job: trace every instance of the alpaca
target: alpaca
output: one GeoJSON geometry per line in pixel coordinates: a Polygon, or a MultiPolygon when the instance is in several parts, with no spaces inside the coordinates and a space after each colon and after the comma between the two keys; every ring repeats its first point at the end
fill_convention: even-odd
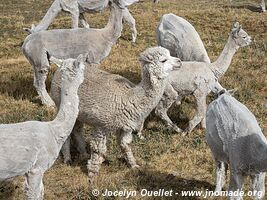
{"type": "Polygon", "coordinates": [[[166,48],[170,50],[171,55],[179,58],[183,61],[192,61],[205,62],[210,63],[210,60],[208,56],[207,52],[201,39],[199,35],[193,26],[186,20],[181,17],[175,15],[171,13],[170,14],[166,14],[162,16],[159,24],[156,31],[158,45],[166,48]]]}
{"type": "MultiPolygon", "coordinates": [[[[226,44],[222,52],[216,61],[212,63],[202,62],[192,62],[182,61],[182,66],[178,73],[176,72],[171,73],[169,77],[169,81],[170,85],[166,87],[166,89],[162,99],[157,107],[156,106],[155,112],[158,116],[166,122],[169,127],[173,129],[177,132],[181,132],[181,129],[176,126],[167,115],[168,110],[175,101],[179,105],[181,101],[184,96],[192,94],[195,98],[197,102],[197,114],[189,122],[189,126],[183,131],[183,135],[191,133],[195,126],[201,122],[202,127],[205,129],[206,97],[211,91],[215,93],[223,89],[218,81],[226,72],[236,51],[241,47],[245,47],[251,43],[251,38],[241,27],[237,21],[233,27],[231,31],[226,44]]],[[[141,131],[140,129],[138,135],[141,136],[141,131]]]]}
{"type": "Polygon", "coordinates": [[[25,186],[25,190],[27,199],[39,200],[43,199],[44,189],[42,180],[45,172],[47,170],[51,167],[58,156],[61,148],[67,138],[70,135],[79,112],[78,108],[79,102],[79,98],[77,93],[79,85],[83,82],[84,76],[84,69],[85,67],[82,56],[78,56],[77,60],[69,59],[62,61],[52,57],[50,60],[55,63],[62,66],[60,69],[62,85],[61,99],[62,99],[58,113],[55,119],[52,121],[47,122],[31,121],[13,124],[0,124],[0,182],[17,176],[26,175],[25,186]]]}
{"type": "MultiPolygon", "coordinates": [[[[262,12],[266,12],[266,5],[265,0],[261,0],[261,4],[262,12]]],[[[230,4],[232,1],[233,0],[230,0],[230,4]]]]}
{"type": "Polygon", "coordinates": [[[47,55],[53,56],[61,59],[72,58],[76,58],[80,54],[87,55],[87,62],[94,63],[100,63],[110,52],[112,47],[120,36],[122,29],[122,10],[120,0],[116,0],[115,3],[110,3],[110,8],[111,12],[108,24],[103,29],[89,29],[85,28],[71,29],[61,29],[37,32],[30,35],[24,41],[22,48],[24,54],[34,69],[34,86],[36,89],[38,94],[41,98],[42,103],[48,106],[54,106],[55,104],[47,92],[45,84],[49,68],[49,64],[47,55]]]}
{"type": "MultiPolygon", "coordinates": [[[[46,14],[41,21],[37,26],[32,25],[30,29],[27,28],[23,29],[30,33],[30,34],[48,29],[49,26],[53,21],[60,11],[62,11],[69,12],[72,16],[72,28],[78,28],[79,20],[80,22],[84,28],[88,28],[90,27],[88,23],[86,21],[84,15],[85,12],[91,13],[103,11],[108,5],[109,0],[74,0],[70,1],[66,0],[55,0],[52,4],[50,8],[48,10],[46,14]]],[[[132,42],[136,42],[137,33],[135,20],[127,8],[125,8],[122,13],[123,17],[123,21],[125,21],[129,26],[132,32],[132,42]]],[[[126,5],[128,6],[138,1],[139,0],[124,0],[126,5]]]]}
{"type": "MultiPolygon", "coordinates": [[[[250,112],[248,108],[230,95],[226,93],[221,95],[208,106],[206,117],[207,121],[206,138],[216,163],[216,192],[221,192],[225,182],[226,173],[228,165],[230,165],[230,178],[229,191],[241,191],[243,185],[243,181],[246,176],[250,176],[254,199],[257,200],[264,199],[265,189],[265,173],[267,170],[267,141],[260,128],[254,115],[250,112]]],[[[241,195],[229,197],[233,200],[238,200],[243,199],[241,195]]]]}
{"type": "MultiPolygon", "coordinates": [[[[85,80],[78,92],[80,99],[79,115],[76,123],[79,127],[75,130],[81,130],[74,133],[77,141],[82,139],[81,133],[83,129],[81,127],[85,122],[93,127],[93,131],[91,143],[91,160],[88,161],[87,167],[89,177],[93,176],[99,172],[100,166],[104,160],[106,152],[106,136],[110,133],[115,133],[118,138],[118,143],[125,155],[127,163],[133,168],[138,167],[129,144],[132,142],[132,131],[139,129],[143,121],[155,107],[162,97],[169,73],[175,69],[180,68],[181,64],[180,59],[171,56],[168,50],[162,47],[155,47],[146,49],[140,56],[140,60],[142,67],[142,81],[137,85],[135,85],[125,78],[121,76],[109,73],[100,69],[95,66],[87,66],[87,73],[85,73],[85,80]]],[[[56,71],[51,86],[51,94],[57,106],[60,101],[59,95],[60,87],[60,79],[56,71]]],[[[68,145],[63,152],[65,159],[71,159],[69,152],[70,147],[68,145]]],[[[87,151],[84,148],[83,152],[87,151]]]]}

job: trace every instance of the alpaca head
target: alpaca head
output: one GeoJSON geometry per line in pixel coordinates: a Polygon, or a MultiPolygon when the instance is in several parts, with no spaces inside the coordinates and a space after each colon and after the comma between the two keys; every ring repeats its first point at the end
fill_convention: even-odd
{"type": "Polygon", "coordinates": [[[35,29],[35,25],[33,24],[32,23],[31,28],[23,28],[23,30],[27,32],[29,34],[30,34],[34,33],[35,29]]]}
{"type": "Polygon", "coordinates": [[[251,42],[251,37],[242,29],[241,25],[237,22],[235,22],[233,26],[233,28],[231,32],[231,35],[235,42],[239,47],[243,47],[249,45],[251,42]]]}
{"type": "Polygon", "coordinates": [[[172,70],[176,70],[180,68],[182,64],[180,59],[175,57],[171,57],[169,50],[166,49],[162,47],[154,47],[146,49],[144,52],[143,51],[140,55],[140,59],[139,59],[142,65],[143,69],[142,74],[142,78],[146,78],[144,76],[149,73],[150,79],[152,83],[160,79],[163,79],[167,77],[172,70]]]}
{"type": "Polygon", "coordinates": [[[61,72],[62,82],[63,83],[68,86],[66,88],[71,85],[75,85],[73,84],[79,85],[83,82],[84,78],[84,73],[85,65],[84,63],[85,59],[83,55],[79,55],[76,60],[71,58],[64,60],[58,59],[52,56],[51,57],[49,60],[55,64],[59,67],[61,72]]]}

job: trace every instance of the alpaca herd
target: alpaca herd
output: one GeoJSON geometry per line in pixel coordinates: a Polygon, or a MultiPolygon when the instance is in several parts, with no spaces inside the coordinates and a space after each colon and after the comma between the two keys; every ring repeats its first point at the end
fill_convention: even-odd
{"type": "MultiPolygon", "coordinates": [[[[250,45],[252,39],[242,28],[238,22],[234,23],[224,48],[216,61],[211,62],[203,43],[195,28],[186,20],[173,14],[167,14],[163,15],[156,30],[158,47],[149,47],[141,53],[139,59],[141,67],[141,83],[135,84],[120,75],[110,73],[99,68],[100,63],[107,58],[120,36],[123,28],[123,21],[127,22],[132,31],[132,41],[136,42],[137,32],[135,22],[127,7],[139,0],[55,0],[39,24],[25,30],[29,33],[22,46],[22,51],[34,70],[34,86],[44,105],[58,108],[58,112],[54,120],[46,122],[30,121],[20,123],[0,125],[0,181],[5,181],[15,177],[25,175],[25,191],[27,199],[42,200],[44,195],[43,177],[45,172],[52,166],[61,151],[65,163],[71,163],[71,139],[75,140],[77,149],[82,157],[88,158],[84,136],[84,123],[92,127],[92,136],[90,142],[90,158],[87,163],[88,178],[93,180],[100,171],[101,164],[105,161],[107,150],[107,138],[111,133],[117,136],[118,144],[123,152],[128,165],[132,168],[139,168],[130,146],[135,130],[141,138],[145,120],[153,110],[172,130],[185,135],[191,133],[196,126],[201,123],[202,128],[206,130],[206,139],[214,157],[216,165],[216,191],[221,192],[225,183],[227,167],[230,166],[230,176],[229,191],[242,191],[244,177],[250,176],[254,193],[254,199],[264,199],[265,193],[265,173],[267,169],[267,160],[264,155],[267,151],[267,141],[253,114],[249,111],[247,107],[234,98],[219,82],[229,68],[234,55],[239,48],[250,45]],[[188,127],[184,130],[178,127],[169,117],[167,113],[170,107],[175,103],[179,105],[184,97],[192,94],[196,99],[197,113],[189,122],[188,127]],[[105,27],[101,29],[90,28],[84,17],[84,13],[101,11],[108,6],[110,10],[109,21],[105,27]],[[66,29],[46,30],[61,10],[68,12],[72,15],[72,29],[66,29]],[[59,68],[54,73],[51,85],[51,97],[47,92],[45,82],[52,62],[59,68]],[[217,97],[207,107],[206,98],[211,92],[217,97]],[[78,27],[80,21],[83,28],[78,27]]],[[[243,196],[237,195],[228,197],[233,200],[241,200],[243,196]]]]}

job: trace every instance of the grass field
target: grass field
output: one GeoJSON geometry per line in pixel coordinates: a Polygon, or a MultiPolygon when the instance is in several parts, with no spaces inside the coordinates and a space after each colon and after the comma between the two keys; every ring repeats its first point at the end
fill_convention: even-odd
{"type": "MultiPolygon", "coordinates": [[[[108,58],[102,63],[101,67],[111,72],[121,74],[137,84],[140,80],[140,69],[138,61],[138,54],[148,47],[156,45],[155,29],[162,15],[171,12],[185,18],[191,22],[200,34],[210,57],[213,62],[222,50],[230,32],[233,22],[239,21],[242,26],[253,39],[253,43],[249,46],[239,50],[235,55],[228,71],[221,81],[222,85],[227,88],[238,88],[235,97],[247,106],[255,115],[263,130],[267,132],[266,113],[263,106],[267,101],[267,13],[257,12],[260,0],[235,0],[231,6],[228,0],[162,0],[157,6],[150,0],[130,6],[131,13],[135,17],[139,33],[136,44],[131,44],[131,34],[126,24],[122,36],[114,46],[108,58]]],[[[211,153],[207,146],[204,135],[204,131],[198,127],[186,138],[167,130],[165,125],[152,115],[146,122],[144,133],[145,141],[139,140],[135,135],[132,148],[138,162],[142,167],[138,170],[130,170],[121,158],[122,154],[116,145],[115,136],[110,136],[108,142],[108,154],[109,162],[102,165],[100,174],[93,186],[89,187],[86,168],[86,160],[80,161],[74,151],[74,163],[70,166],[62,163],[60,158],[56,163],[45,175],[44,181],[45,189],[45,199],[53,200],[58,199],[67,200],[95,199],[91,194],[92,189],[107,190],[135,190],[140,191],[144,188],[150,190],[164,189],[179,192],[183,190],[214,190],[214,165],[211,153]]],[[[26,35],[22,28],[39,22],[46,12],[52,0],[35,1],[31,0],[1,0],[0,5],[0,118],[0,123],[12,123],[30,120],[53,120],[54,112],[41,105],[33,85],[33,70],[21,51],[20,47],[26,35]]],[[[193,98],[186,98],[180,107],[173,107],[170,111],[170,116],[180,127],[185,128],[190,118],[194,115],[195,107],[193,98]]],[[[0,199],[7,200],[17,200],[25,198],[22,190],[23,186],[23,178],[19,177],[8,183],[0,184],[0,199]]],[[[86,17],[91,27],[102,27],[106,24],[108,17],[108,11],[101,14],[87,14],[86,17]]],[[[70,15],[62,13],[49,28],[69,28],[71,24],[70,15]]],[[[203,199],[199,197],[183,197],[176,195],[171,199],[203,199]]],[[[90,127],[86,127],[86,139],[90,141],[90,127]]],[[[154,197],[142,197],[140,195],[131,199],[154,199],[154,197]]],[[[105,199],[121,199],[123,198],[111,197],[105,199]]],[[[248,190],[248,182],[244,190],[248,190]]],[[[49,79],[46,85],[51,85],[49,79]]]]}

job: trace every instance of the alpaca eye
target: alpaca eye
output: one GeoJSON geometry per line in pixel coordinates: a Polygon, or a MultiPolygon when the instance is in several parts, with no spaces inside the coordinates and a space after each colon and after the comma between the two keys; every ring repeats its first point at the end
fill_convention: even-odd
{"type": "Polygon", "coordinates": [[[168,60],[166,59],[164,59],[160,62],[164,63],[168,60]]]}
{"type": "Polygon", "coordinates": [[[243,39],[246,39],[247,37],[248,36],[243,36],[243,39]]]}

